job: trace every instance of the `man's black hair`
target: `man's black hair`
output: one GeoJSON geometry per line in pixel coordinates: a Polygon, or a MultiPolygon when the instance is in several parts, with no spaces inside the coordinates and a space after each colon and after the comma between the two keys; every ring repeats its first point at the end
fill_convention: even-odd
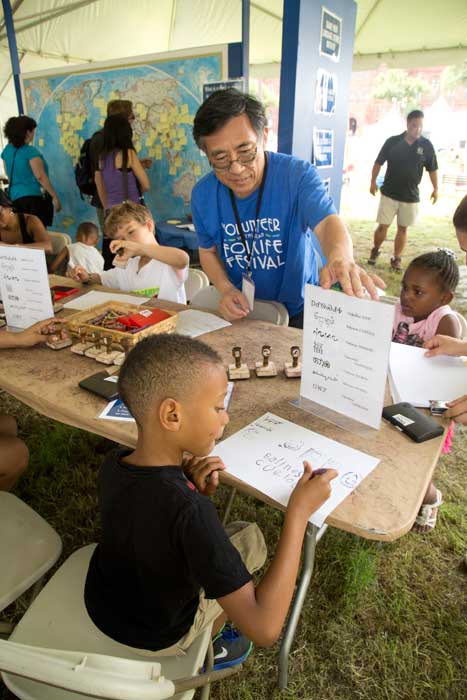
{"type": "Polygon", "coordinates": [[[416,109],[417,110],[412,110],[407,116],[407,121],[410,121],[414,119],[424,118],[424,114],[422,110],[416,109]]]}
{"type": "Polygon", "coordinates": [[[265,109],[259,101],[250,95],[241,92],[234,88],[219,90],[212,93],[199,108],[195,116],[193,127],[193,137],[198,147],[203,148],[203,139],[219,130],[232,118],[246,114],[258,138],[262,136],[267,123],[265,109]]]}
{"type": "Polygon", "coordinates": [[[459,281],[459,271],[453,251],[446,249],[439,249],[439,250],[423,254],[412,260],[409,267],[427,270],[435,274],[443,290],[454,293],[459,281]]]}

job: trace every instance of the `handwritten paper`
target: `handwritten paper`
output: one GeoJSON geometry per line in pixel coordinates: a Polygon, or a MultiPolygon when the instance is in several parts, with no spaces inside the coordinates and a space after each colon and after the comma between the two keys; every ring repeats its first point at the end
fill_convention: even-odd
{"type": "Polygon", "coordinates": [[[186,335],[194,338],[207,333],[232,325],[231,323],[213,314],[192,309],[189,309],[185,311],[179,312],[177,320],[176,332],[182,335],[186,335]]]}
{"type": "Polygon", "coordinates": [[[53,307],[47,272],[45,252],[39,249],[0,245],[0,288],[8,326],[15,328],[24,329],[39,321],[54,317],[53,307]]]}
{"type": "Polygon", "coordinates": [[[428,408],[430,400],[440,400],[449,401],[467,393],[467,367],[461,358],[442,356],[430,358],[425,357],[426,350],[422,348],[395,343],[391,343],[390,356],[390,387],[392,396],[395,403],[406,401],[417,407],[428,408]]]}
{"type": "Polygon", "coordinates": [[[329,514],[345,499],[378,464],[379,460],[375,458],[304,428],[271,413],[266,413],[249,425],[217,445],[212,454],[222,457],[228,472],[286,507],[292,491],[303,473],[303,460],[309,461],[313,468],[332,468],[338,470],[338,476],[331,482],[332,492],[330,498],[308,519],[320,528],[329,514]]]}
{"type": "Polygon", "coordinates": [[[135,295],[121,294],[93,290],[83,295],[72,299],[64,304],[64,307],[79,310],[86,310],[102,303],[115,301],[140,305],[147,301],[147,298],[135,295]]]}
{"type": "Polygon", "coordinates": [[[350,297],[342,293],[306,284],[305,295],[305,305],[302,374],[300,393],[302,397],[378,430],[381,420],[391,338],[394,308],[387,304],[350,297]]]}

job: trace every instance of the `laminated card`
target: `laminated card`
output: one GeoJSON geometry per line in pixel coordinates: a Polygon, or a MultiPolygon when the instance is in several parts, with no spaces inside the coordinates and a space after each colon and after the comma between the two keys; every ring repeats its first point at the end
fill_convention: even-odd
{"type": "Polygon", "coordinates": [[[222,458],[229,473],[286,507],[292,491],[303,473],[303,460],[309,461],[313,468],[332,468],[338,470],[338,475],[331,483],[332,492],[330,497],[308,520],[320,528],[329,514],[344,500],[379,463],[378,459],[306,429],[271,413],[266,413],[249,425],[217,445],[213,453],[222,458]]]}
{"type": "MultiPolygon", "coordinates": [[[[366,426],[378,429],[381,420],[393,323],[394,307],[384,303],[355,298],[333,290],[325,290],[316,286],[306,285],[300,403],[305,409],[309,400],[314,406],[322,407],[366,426]]],[[[325,410],[321,416],[327,418],[325,410]]],[[[333,422],[339,422],[329,418],[333,422]]]]}
{"type": "Polygon", "coordinates": [[[54,316],[51,294],[49,286],[45,252],[38,249],[6,245],[0,247],[0,284],[2,300],[5,310],[7,326],[23,329],[39,321],[46,320],[54,316]]]}

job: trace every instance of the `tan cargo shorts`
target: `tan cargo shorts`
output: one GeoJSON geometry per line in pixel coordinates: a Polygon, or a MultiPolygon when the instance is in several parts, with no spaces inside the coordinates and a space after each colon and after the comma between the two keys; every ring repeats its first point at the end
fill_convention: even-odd
{"type": "Polygon", "coordinates": [[[397,214],[397,225],[403,227],[413,226],[417,222],[419,211],[419,203],[410,203],[398,201],[381,194],[379,206],[376,219],[379,224],[390,226],[397,214]]]}

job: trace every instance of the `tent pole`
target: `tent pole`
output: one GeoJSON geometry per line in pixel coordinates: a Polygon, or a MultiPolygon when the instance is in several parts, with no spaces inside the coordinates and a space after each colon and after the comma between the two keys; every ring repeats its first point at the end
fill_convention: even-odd
{"type": "Polygon", "coordinates": [[[9,49],[13,75],[18,111],[20,115],[24,114],[24,110],[23,103],[20,80],[20,65],[18,55],[12,10],[10,0],[2,0],[5,24],[7,33],[9,49]]]}
{"type": "Polygon", "coordinates": [[[250,33],[250,0],[242,0],[242,52],[243,76],[245,84],[245,91],[249,92],[249,55],[250,33]]]}

